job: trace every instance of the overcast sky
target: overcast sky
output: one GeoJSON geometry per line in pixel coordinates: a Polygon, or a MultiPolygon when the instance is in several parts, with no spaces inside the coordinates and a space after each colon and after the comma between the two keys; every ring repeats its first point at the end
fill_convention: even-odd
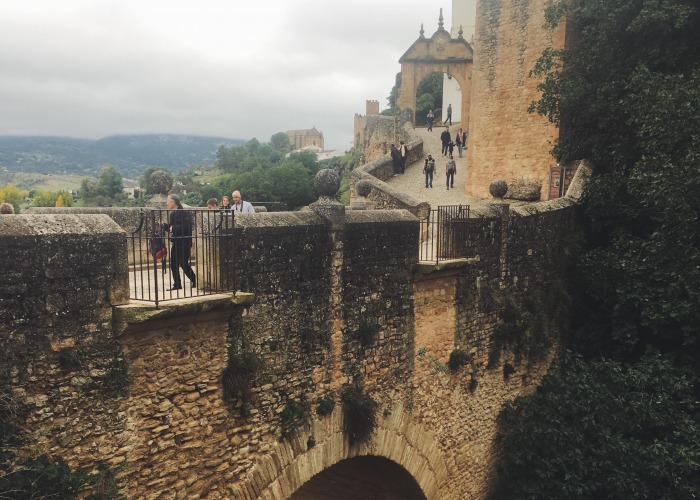
{"type": "Polygon", "coordinates": [[[315,127],[324,133],[327,149],[348,149],[351,145],[354,113],[365,113],[365,99],[378,99],[382,110],[400,67],[398,59],[418,37],[421,21],[428,37],[437,29],[440,6],[444,8],[445,26],[449,30],[451,0],[356,0],[352,1],[290,0],[247,1],[193,0],[0,0],[0,135],[51,135],[94,139],[117,134],[173,133],[268,141],[274,132],[315,127]]]}

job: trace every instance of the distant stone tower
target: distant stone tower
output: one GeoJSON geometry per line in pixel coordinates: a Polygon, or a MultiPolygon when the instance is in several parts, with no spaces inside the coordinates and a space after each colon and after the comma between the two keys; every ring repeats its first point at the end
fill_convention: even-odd
{"type": "Polygon", "coordinates": [[[374,115],[378,115],[379,113],[379,101],[377,100],[367,100],[366,103],[366,115],[369,116],[374,115]]]}

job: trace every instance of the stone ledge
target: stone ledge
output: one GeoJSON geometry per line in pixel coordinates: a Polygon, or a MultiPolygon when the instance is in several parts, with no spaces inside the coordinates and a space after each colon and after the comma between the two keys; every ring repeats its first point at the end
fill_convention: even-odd
{"type": "Polygon", "coordinates": [[[457,270],[463,269],[469,266],[479,263],[481,259],[478,257],[453,259],[436,262],[419,262],[413,266],[413,270],[416,275],[425,275],[440,271],[457,270]]]}
{"type": "Polygon", "coordinates": [[[160,321],[213,311],[230,309],[237,306],[242,307],[249,307],[253,302],[255,295],[251,293],[237,292],[234,296],[227,294],[221,294],[170,301],[159,304],[159,309],[155,308],[153,304],[141,302],[135,302],[125,305],[113,307],[113,331],[116,338],[122,335],[130,328],[154,321],[160,321]]]}

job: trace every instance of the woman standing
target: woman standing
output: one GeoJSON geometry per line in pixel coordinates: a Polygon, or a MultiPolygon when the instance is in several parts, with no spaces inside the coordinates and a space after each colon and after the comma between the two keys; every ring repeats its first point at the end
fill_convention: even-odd
{"type": "Polygon", "coordinates": [[[171,241],[170,266],[172,277],[172,287],[167,290],[178,290],[182,289],[181,279],[179,269],[182,268],[186,277],[190,278],[192,287],[196,287],[196,276],[190,265],[190,254],[192,243],[192,222],[189,213],[184,210],[178,195],[172,194],[167,197],[167,208],[171,210],[168,223],[163,224],[164,230],[169,231],[171,241]]]}

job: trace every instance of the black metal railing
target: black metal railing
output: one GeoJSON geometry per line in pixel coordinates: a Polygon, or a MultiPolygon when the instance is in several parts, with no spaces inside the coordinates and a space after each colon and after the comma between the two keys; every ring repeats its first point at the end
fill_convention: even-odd
{"type": "Polygon", "coordinates": [[[141,215],[139,225],[132,233],[127,235],[130,295],[130,299],[151,302],[157,306],[159,302],[228,292],[234,291],[235,279],[232,262],[234,251],[233,229],[235,216],[232,212],[224,213],[217,210],[192,209],[174,210],[143,209],[141,215]]]}
{"type": "Polygon", "coordinates": [[[450,206],[440,206],[436,209],[431,209],[429,215],[420,221],[419,260],[433,262],[462,258],[467,257],[468,218],[470,209],[469,205],[452,205],[450,206]]]}

